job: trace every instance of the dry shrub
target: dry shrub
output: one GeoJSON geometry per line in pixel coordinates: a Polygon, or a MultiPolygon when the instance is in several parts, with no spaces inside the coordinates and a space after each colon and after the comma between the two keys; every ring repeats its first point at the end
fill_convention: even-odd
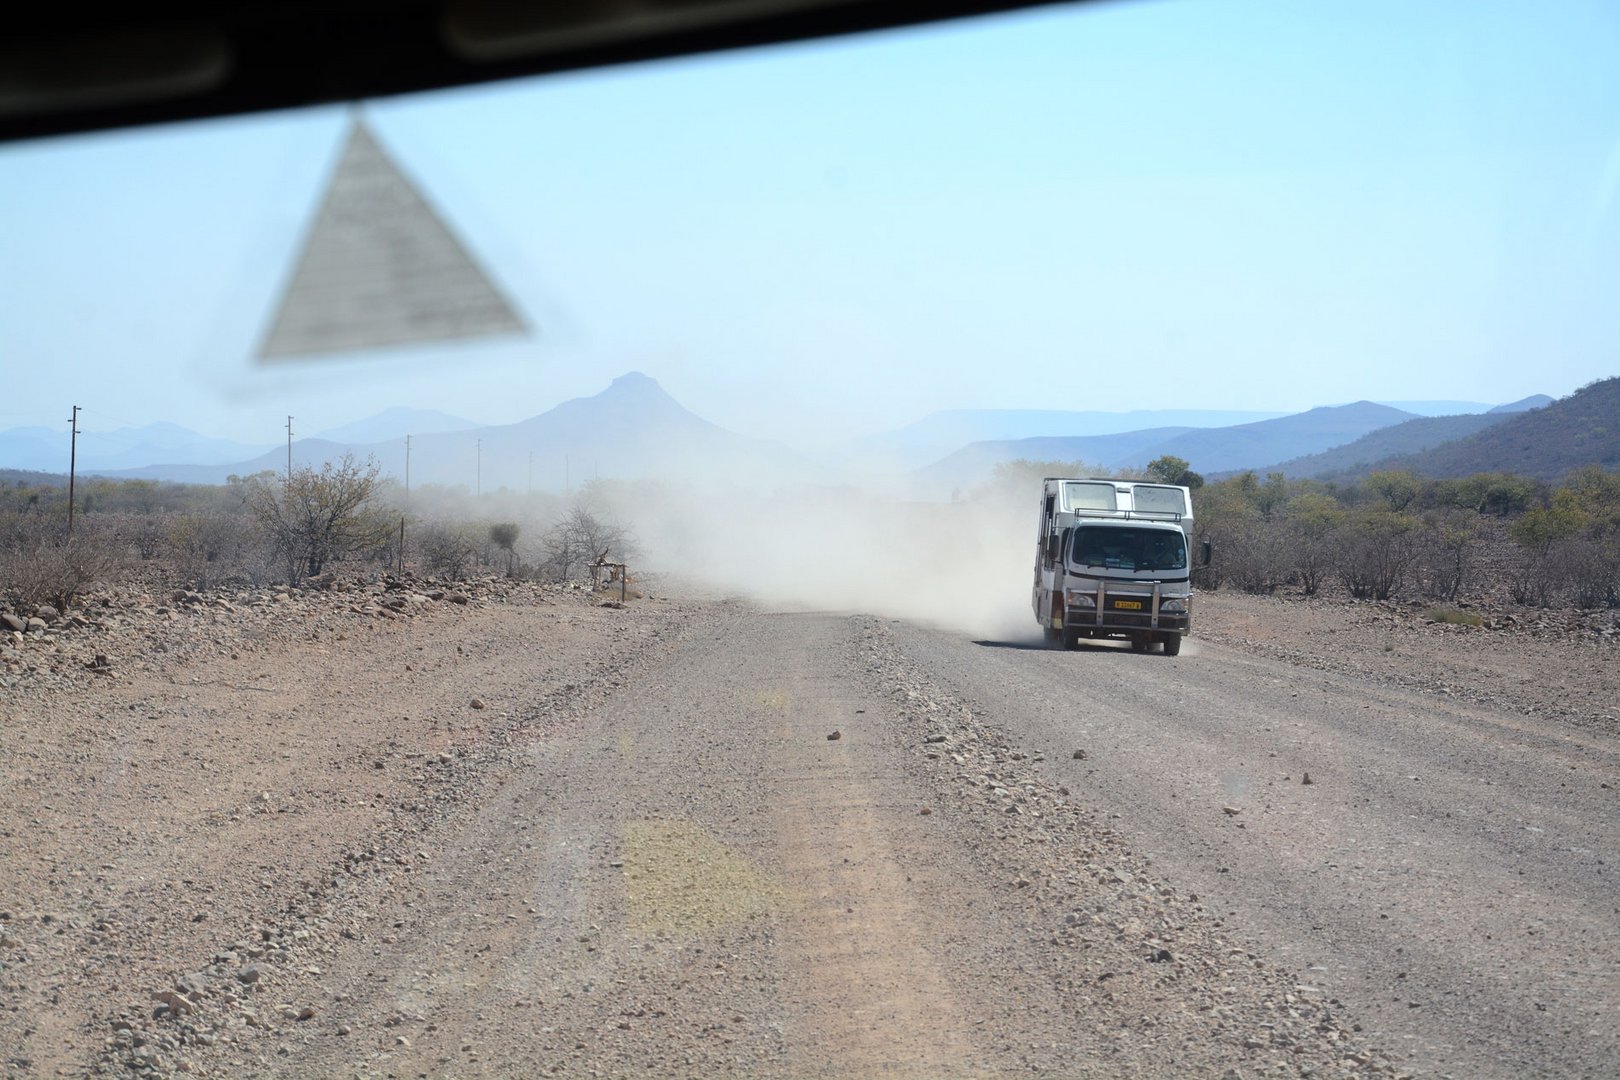
{"type": "Polygon", "coordinates": [[[452,580],[462,580],[478,556],[480,543],[470,529],[442,522],[429,522],[417,527],[412,535],[421,564],[430,574],[452,580]]]}
{"type": "Polygon", "coordinates": [[[1386,600],[1403,584],[1416,555],[1416,520],[1406,515],[1388,510],[1377,510],[1353,515],[1337,533],[1335,566],[1342,582],[1354,598],[1386,600]]]}
{"type": "Polygon", "coordinates": [[[0,598],[21,612],[30,612],[43,603],[64,610],[93,585],[114,580],[124,560],[121,546],[113,532],[90,521],[81,522],[70,537],[63,526],[53,520],[35,516],[31,522],[14,517],[0,529],[0,598]]]}

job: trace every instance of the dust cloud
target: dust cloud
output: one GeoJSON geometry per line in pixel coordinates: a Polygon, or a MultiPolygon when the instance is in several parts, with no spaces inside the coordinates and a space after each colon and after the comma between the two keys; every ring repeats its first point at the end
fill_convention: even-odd
{"type": "Polygon", "coordinates": [[[992,492],[955,502],[910,501],[855,487],[780,489],[770,494],[734,490],[724,495],[688,487],[631,485],[614,492],[613,516],[632,524],[641,568],[779,607],[855,612],[920,621],[980,638],[1019,641],[1040,638],[1029,606],[1035,531],[1035,493],[1023,500],[992,492]]]}
{"type": "MultiPolygon", "coordinates": [[[[912,620],[991,640],[1023,643],[1041,638],[1029,606],[1039,488],[1029,483],[986,485],[952,501],[899,498],[906,481],[837,484],[777,475],[772,482],[738,482],[736,475],[699,482],[688,479],[702,472],[670,461],[659,479],[594,478],[571,493],[494,491],[475,496],[461,488],[423,485],[410,492],[409,513],[418,537],[436,527],[454,526],[484,547],[489,524],[506,520],[520,525],[519,557],[531,565],[544,561],[547,536],[575,508],[583,508],[625,539],[611,554],[630,563],[633,575],[715,595],[737,596],[775,608],[861,613],[912,620]]],[[[400,491],[391,491],[390,503],[400,510],[400,491]]]]}

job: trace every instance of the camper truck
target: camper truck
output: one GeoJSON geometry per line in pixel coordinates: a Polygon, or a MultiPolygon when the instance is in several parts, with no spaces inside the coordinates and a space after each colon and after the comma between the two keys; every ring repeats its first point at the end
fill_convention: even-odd
{"type": "MultiPolygon", "coordinates": [[[[1072,649],[1081,638],[1123,638],[1139,653],[1161,644],[1165,655],[1176,656],[1190,627],[1193,516],[1190,490],[1184,486],[1101,478],[1046,478],[1043,482],[1032,604],[1047,639],[1072,649]]],[[[1209,544],[1202,545],[1202,562],[1209,562],[1209,544]]]]}

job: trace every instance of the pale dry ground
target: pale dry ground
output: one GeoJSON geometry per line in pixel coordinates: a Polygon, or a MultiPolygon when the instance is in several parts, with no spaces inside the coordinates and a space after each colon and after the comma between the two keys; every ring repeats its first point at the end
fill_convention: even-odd
{"type": "MultiPolygon", "coordinates": [[[[1411,1072],[1465,1076],[1608,1076],[1619,1072],[1616,855],[1616,649],[1612,637],[1430,630],[1402,611],[1202,596],[1201,637],[1177,660],[1104,647],[1066,653],[863,617],[763,612],[738,603],[641,601],[613,610],[580,595],[513,590],[395,620],[358,616],[333,597],[299,598],[238,621],[199,613],[117,639],[121,678],[41,678],[1,691],[4,782],[0,787],[0,1046],[6,1074],[749,1076],[1348,1076],[1411,1072]]],[[[57,651],[116,651],[90,635],[57,651]]]]}

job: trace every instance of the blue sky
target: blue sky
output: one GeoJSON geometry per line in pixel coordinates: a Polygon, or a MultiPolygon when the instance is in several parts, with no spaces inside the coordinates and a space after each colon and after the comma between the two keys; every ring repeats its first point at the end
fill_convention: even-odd
{"type": "Polygon", "coordinates": [[[808,443],[902,425],[935,409],[971,407],[1296,409],[1363,398],[1507,401],[1540,391],[1560,396],[1620,366],[1620,6],[1613,4],[1139,1],[1027,12],[911,30],[366,103],[372,128],[535,323],[533,340],[397,350],[341,361],[261,369],[251,359],[346,130],[348,110],[332,108],[0,147],[0,427],[58,423],[77,402],[92,430],[161,419],[248,441],[274,443],[289,412],[306,434],[397,404],[444,409],[483,422],[514,421],[643,369],[692,409],[734,430],[808,443]]]}

